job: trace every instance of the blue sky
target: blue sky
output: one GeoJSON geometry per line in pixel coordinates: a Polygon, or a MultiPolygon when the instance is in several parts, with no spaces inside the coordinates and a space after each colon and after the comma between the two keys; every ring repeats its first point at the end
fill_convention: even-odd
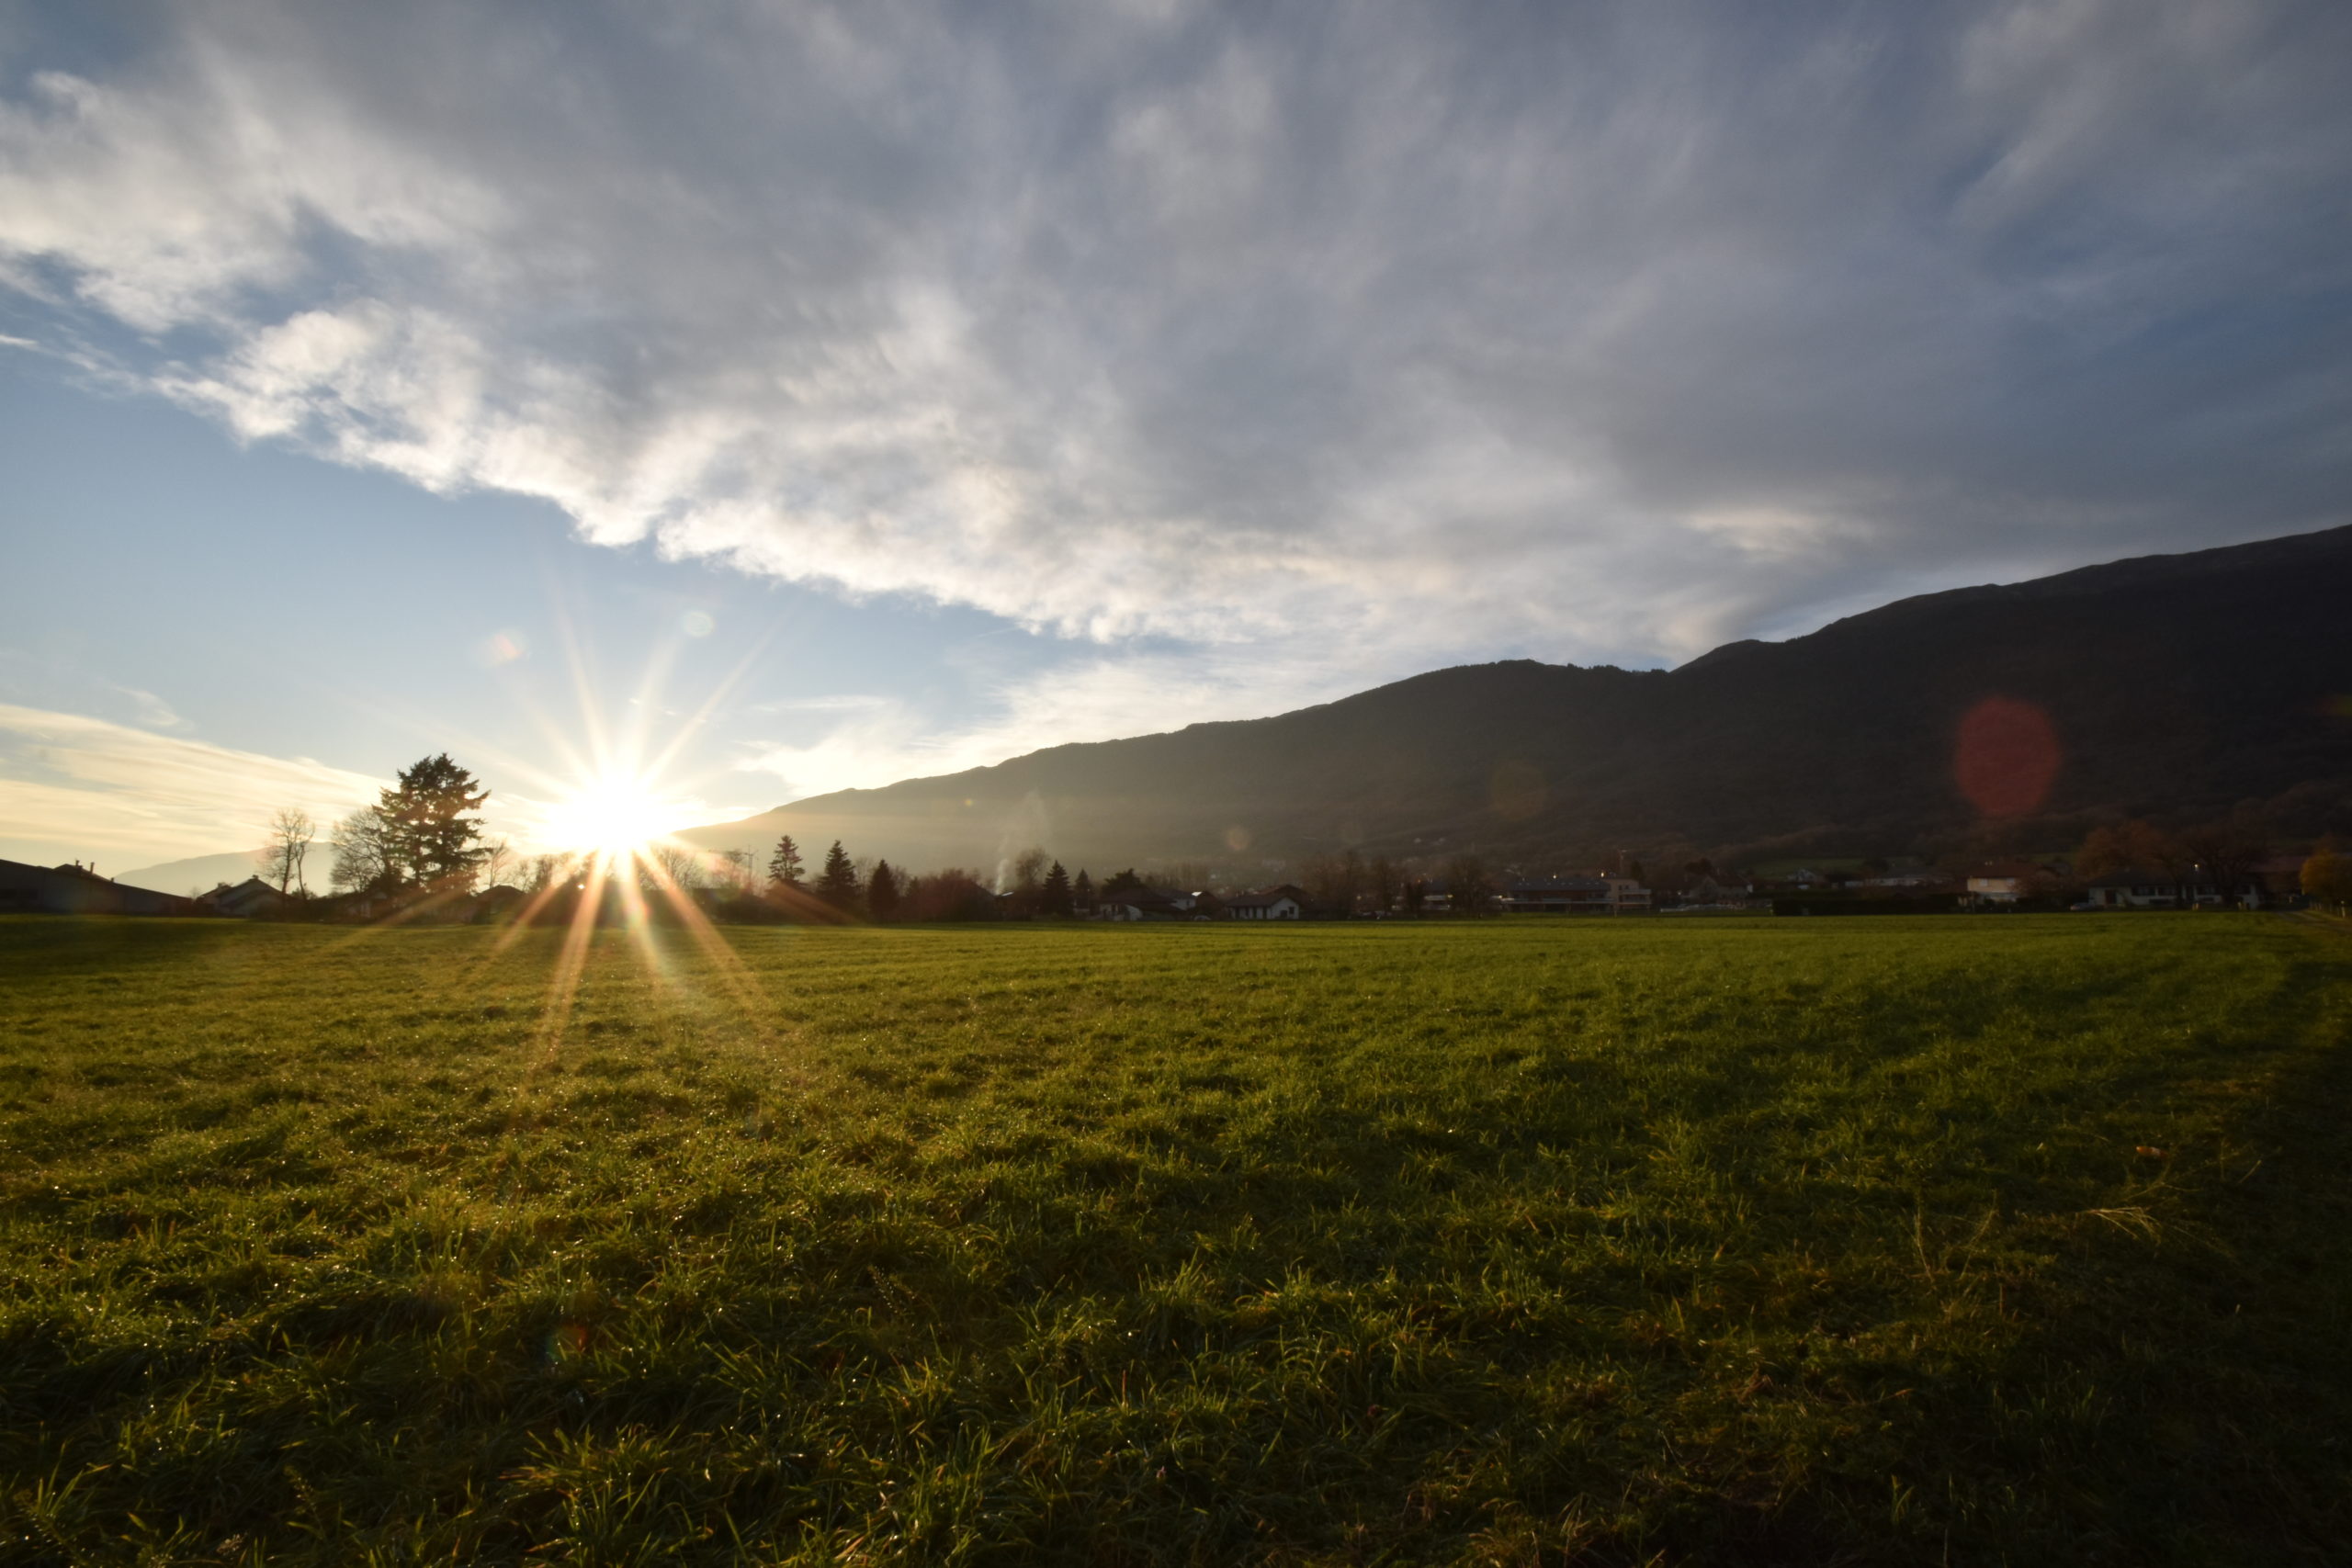
{"type": "Polygon", "coordinates": [[[275,806],[341,811],[428,749],[475,765],[523,840],[583,771],[664,762],[660,787],[687,821],[1080,740],[1282,710],[1445,663],[1506,657],[1670,665],[1732,637],[1784,635],[1903,593],[2345,523],[2352,467],[2352,9],[2249,0],[2055,0],[1961,6],[797,6],[92,4],[0,11],[0,855],[120,867],[250,843],[275,806]]]}

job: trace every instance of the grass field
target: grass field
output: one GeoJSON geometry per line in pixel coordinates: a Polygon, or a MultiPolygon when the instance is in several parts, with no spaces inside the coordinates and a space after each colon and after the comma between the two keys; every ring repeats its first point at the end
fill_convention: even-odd
{"type": "Polygon", "coordinates": [[[2265,1563],[2341,1561],[2352,1534],[2352,939],[2273,916],[2181,916],[1358,927],[730,931],[717,955],[670,931],[658,966],[618,931],[598,936],[568,1010],[548,1009],[560,937],[166,923],[0,919],[0,1562],[299,1562],[2265,1563]]]}

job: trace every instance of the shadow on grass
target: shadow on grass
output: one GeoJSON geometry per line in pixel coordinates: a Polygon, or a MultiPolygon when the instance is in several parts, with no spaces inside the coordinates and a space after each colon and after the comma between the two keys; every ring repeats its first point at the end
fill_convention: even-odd
{"type": "Polygon", "coordinates": [[[2324,1035],[2292,1055],[2213,1149],[2151,1152],[2143,1159],[2191,1166],[2166,1201],[2084,1214],[2071,1247],[2034,1281],[2031,1314],[2038,1325],[1990,1382],[1976,1375],[1919,1389],[1917,1426],[1937,1446],[1904,1466],[1924,1520],[1939,1516],[1951,1560],[2175,1564],[2342,1562],[2352,1547],[2352,1059],[2342,999],[2352,941],[2334,940],[2335,953],[2294,964],[2264,1009],[2264,1022],[2286,1033],[2324,1035]]]}

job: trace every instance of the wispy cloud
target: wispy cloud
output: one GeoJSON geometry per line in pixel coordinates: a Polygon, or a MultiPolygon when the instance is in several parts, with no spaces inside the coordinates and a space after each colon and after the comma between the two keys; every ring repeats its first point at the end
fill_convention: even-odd
{"type": "Polygon", "coordinates": [[[52,858],[62,853],[129,864],[220,852],[264,840],[272,811],[286,805],[306,808],[323,825],[374,798],[382,782],[307,759],[270,757],[80,716],[0,704],[0,855],[52,858]]]}
{"type": "Polygon", "coordinates": [[[443,491],[488,486],[553,500],[592,541],[639,541],[792,580],[957,602],[1107,649],[1065,693],[1007,696],[1007,728],[918,735],[878,713],[764,761],[794,784],[857,773],[849,754],[956,757],[1091,732],[1097,712],[1180,716],[1324,689],[1327,671],[1506,653],[1672,658],[1891,582],[1961,581],[2341,520],[2352,400],[2340,190],[2352,173],[2351,11],[2334,6],[2041,0],[1974,7],[1706,10],[1668,4],[1538,9],[713,6],[684,15],[586,5],[550,17],[476,7],[307,7],[254,1],[172,11],[104,73],[28,70],[0,105],[0,279],[66,325],[115,328],[106,364],[254,439],[287,441],[443,491]]]}

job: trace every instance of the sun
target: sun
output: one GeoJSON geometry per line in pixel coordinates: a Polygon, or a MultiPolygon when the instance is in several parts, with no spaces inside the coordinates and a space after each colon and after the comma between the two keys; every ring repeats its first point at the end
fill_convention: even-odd
{"type": "Polygon", "coordinates": [[[679,806],[649,787],[644,781],[623,775],[603,775],[578,787],[548,809],[544,829],[545,840],[563,850],[617,861],[636,855],[652,841],[666,837],[678,818],[679,806]]]}

